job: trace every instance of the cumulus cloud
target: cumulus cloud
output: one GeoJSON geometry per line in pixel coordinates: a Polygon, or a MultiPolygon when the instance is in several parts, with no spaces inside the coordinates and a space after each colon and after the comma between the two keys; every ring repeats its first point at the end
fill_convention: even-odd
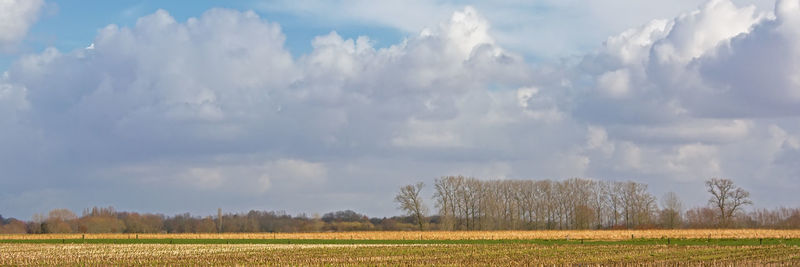
{"type": "Polygon", "coordinates": [[[44,4],[44,0],[4,0],[0,2],[0,52],[11,50],[15,46],[25,37],[30,27],[38,18],[39,13],[44,4]]]}
{"type": "Polygon", "coordinates": [[[701,181],[710,177],[725,176],[719,158],[717,146],[700,143],[689,143],[664,146],[650,143],[639,143],[621,138],[617,139],[609,139],[608,135],[604,129],[595,126],[588,129],[586,145],[583,154],[593,160],[590,165],[594,172],[601,173],[605,172],[625,176],[652,176],[665,178],[675,181],[701,181]]]}
{"type": "MultiPolygon", "coordinates": [[[[65,52],[50,47],[39,54],[24,55],[14,63],[3,79],[2,101],[13,101],[12,110],[3,112],[4,121],[24,121],[29,133],[42,133],[42,140],[29,150],[50,151],[47,157],[29,156],[40,164],[58,162],[53,168],[66,168],[84,183],[107,182],[107,177],[135,180],[137,175],[115,170],[147,170],[132,172],[145,177],[159,177],[158,181],[175,186],[184,183],[200,190],[226,188],[230,182],[262,193],[290,185],[275,182],[285,176],[317,182],[325,173],[324,169],[308,162],[337,158],[342,154],[357,156],[382,154],[397,147],[430,147],[431,142],[440,143],[436,133],[429,132],[437,122],[453,125],[447,132],[459,131],[469,123],[468,113],[480,114],[493,107],[492,93],[483,90],[489,85],[515,87],[525,82],[527,67],[521,57],[496,46],[488,33],[489,24],[471,8],[466,8],[440,24],[391,47],[376,50],[368,38],[344,39],[334,32],[314,39],[312,52],[294,59],[283,46],[285,37],[278,25],[267,21],[252,12],[215,9],[181,23],[162,10],[141,18],[131,27],[108,26],[100,30],[91,48],[65,52]],[[242,166],[217,163],[214,159],[221,154],[242,160],[258,154],[256,162],[275,162],[264,168],[255,163],[242,166]],[[182,163],[187,157],[208,165],[182,163]],[[238,182],[229,177],[243,177],[238,182]],[[281,160],[296,157],[299,161],[281,160]]],[[[481,142],[483,137],[473,136],[464,141],[481,142]]],[[[27,170],[8,171],[22,176],[27,170]]],[[[515,101],[514,94],[505,94],[509,101],[515,101]]]]}
{"type": "Polygon", "coordinates": [[[728,0],[714,0],[708,2],[695,11],[685,13],[669,21],[655,20],[639,28],[608,39],[603,48],[596,54],[583,58],[582,69],[596,78],[594,83],[588,85],[588,97],[583,98],[584,104],[577,109],[577,114],[588,119],[599,109],[607,109],[621,113],[637,111],[650,119],[667,120],[686,117],[689,112],[692,117],[729,118],[797,115],[798,91],[797,42],[798,31],[795,23],[799,13],[795,7],[797,3],[793,0],[777,1],[774,13],[757,12],[754,6],[738,7],[728,0]]]}
{"type": "MultiPolygon", "coordinates": [[[[672,18],[705,2],[705,0],[644,1],[608,0],[588,2],[553,0],[531,1],[503,0],[490,2],[471,0],[437,0],[433,1],[405,0],[386,0],[379,2],[358,0],[342,1],[292,1],[280,0],[255,2],[255,8],[273,13],[286,13],[310,19],[308,23],[315,23],[322,27],[357,25],[361,24],[382,26],[400,30],[405,33],[414,34],[467,5],[473,6],[487,18],[497,30],[492,31],[492,36],[504,47],[539,58],[558,59],[565,56],[581,54],[597,45],[598,41],[637,25],[642,24],[655,18],[672,18]],[[590,32],[577,29],[592,29],[590,32]],[[338,12],[329,12],[334,9],[338,12]]],[[[773,8],[771,1],[747,0],[733,0],[738,4],[751,4],[763,9],[773,8]]]]}
{"type": "MultiPolygon", "coordinates": [[[[752,31],[732,39],[728,45],[719,47],[707,56],[698,61],[699,74],[705,79],[707,86],[718,90],[709,90],[707,97],[721,98],[740,106],[739,110],[719,105],[703,109],[712,116],[724,116],[732,114],[750,116],[799,115],[798,105],[800,101],[800,66],[797,62],[800,57],[800,23],[800,7],[797,1],[783,0],[777,3],[773,18],[754,26],[752,31]]],[[[701,103],[691,103],[697,106],[701,103]]]]}
{"type": "MultiPolygon", "coordinates": [[[[696,62],[706,57],[713,56],[717,47],[726,46],[734,37],[748,33],[756,24],[768,21],[767,14],[757,13],[755,6],[738,7],[728,0],[711,0],[693,11],[685,13],[671,20],[655,20],[640,27],[609,38],[598,52],[584,58],[581,67],[584,72],[596,77],[594,83],[588,84],[585,95],[576,111],[577,115],[590,120],[598,120],[594,116],[601,110],[606,110],[619,117],[625,117],[632,112],[637,113],[639,118],[624,118],[628,120],[649,121],[667,121],[682,117],[687,113],[698,112],[697,107],[706,103],[687,103],[698,97],[698,91],[704,90],[705,78],[697,72],[696,62]]],[[[712,98],[706,96],[699,99],[707,100],[712,98]]]]}
{"type": "Polygon", "coordinates": [[[179,22],[163,9],[141,18],[131,27],[110,25],[100,30],[89,48],[63,52],[54,48],[20,57],[0,79],[0,126],[10,130],[0,132],[0,166],[10,178],[0,180],[2,188],[20,187],[21,193],[0,191],[0,203],[12,203],[36,190],[55,190],[68,197],[73,187],[98,184],[109,191],[132,187],[159,195],[150,201],[175,200],[157,193],[172,190],[204,206],[219,200],[255,208],[297,194],[307,197],[287,209],[358,208],[346,205],[365,205],[365,212],[392,214],[391,195],[399,185],[456,173],[491,178],[564,178],[576,176],[623,180],[630,179],[652,184],[657,194],[678,184],[699,189],[686,193],[689,201],[704,199],[701,180],[722,175],[754,187],[754,194],[771,189],[756,181],[777,181],[772,190],[783,190],[795,174],[799,132],[796,109],[798,0],[779,0],[773,13],[760,12],[752,6],[739,6],[728,0],[713,0],[674,18],[655,20],[607,39],[597,50],[576,60],[532,64],[497,40],[490,23],[475,7],[465,7],[396,44],[378,48],[370,37],[345,38],[335,32],[315,37],[307,54],[292,56],[284,46],[285,36],[280,26],[253,13],[214,8],[198,17],[179,22]]]}

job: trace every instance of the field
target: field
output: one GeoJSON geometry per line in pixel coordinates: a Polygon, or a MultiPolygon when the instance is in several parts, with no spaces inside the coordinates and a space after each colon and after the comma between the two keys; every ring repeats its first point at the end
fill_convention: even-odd
{"type": "Polygon", "coordinates": [[[800,265],[800,231],[756,230],[656,230],[652,231],[512,231],[490,232],[370,232],[340,233],[258,234],[106,234],[0,235],[0,265],[177,265],[195,264],[238,265],[529,265],[578,264],[638,264],[669,265],[681,264],[702,265],[746,265],[761,264],[800,265]]]}
{"type": "Polygon", "coordinates": [[[800,239],[800,230],[733,229],[691,229],[689,230],[604,230],[600,231],[590,230],[554,231],[456,231],[452,232],[444,231],[412,232],[405,231],[391,232],[336,232],[314,233],[236,233],[214,234],[58,234],[30,235],[26,234],[16,235],[0,235],[0,240],[41,239],[133,239],[137,238],[146,239],[285,239],[362,240],[512,240],[516,239],[525,240],[539,239],[544,240],[575,239],[616,241],[636,238],[655,239],[653,238],[696,239],[710,238],[715,239],[743,239],[747,238],[800,239]]]}

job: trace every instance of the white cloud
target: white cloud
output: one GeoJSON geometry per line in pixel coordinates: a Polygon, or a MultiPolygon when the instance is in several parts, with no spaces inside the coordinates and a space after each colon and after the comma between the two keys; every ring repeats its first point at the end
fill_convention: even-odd
{"type": "Polygon", "coordinates": [[[752,130],[755,126],[752,120],[730,119],[685,119],[685,120],[673,123],[667,123],[656,125],[622,125],[610,127],[615,135],[631,140],[649,143],[674,143],[701,142],[714,144],[717,143],[734,143],[745,139],[751,134],[752,130]]]}
{"type": "Polygon", "coordinates": [[[674,19],[669,34],[662,39],[655,42],[652,48],[655,63],[659,65],[666,64],[684,64],[707,53],[710,49],[714,48],[740,34],[749,32],[752,26],[764,18],[765,14],[757,14],[755,6],[738,7],[729,0],[710,0],[697,10],[683,14],[674,19]]]}
{"type": "Polygon", "coordinates": [[[3,122],[10,123],[8,120],[17,119],[16,113],[23,112],[29,107],[25,88],[18,85],[4,83],[7,78],[7,73],[4,73],[2,77],[0,77],[0,125],[3,125],[3,122]]]}
{"type": "Polygon", "coordinates": [[[722,177],[724,174],[717,146],[696,143],[671,146],[656,146],[648,144],[639,144],[629,141],[601,141],[596,129],[589,134],[589,142],[584,153],[591,159],[587,167],[592,171],[598,173],[610,172],[622,177],[636,177],[665,178],[670,181],[691,182],[698,182],[713,177],[722,177]],[[598,151],[602,153],[593,152],[598,151]]]}
{"type": "Polygon", "coordinates": [[[721,46],[698,62],[699,75],[703,77],[708,89],[699,97],[724,99],[725,103],[735,103],[736,109],[723,105],[704,105],[695,101],[690,102],[696,108],[713,116],[723,116],[730,114],[742,116],[797,115],[800,111],[797,107],[800,102],[800,64],[797,63],[800,58],[800,29],[797,22],[800,21],[800,8],[796,8],[798,1],[784,0],[777,3],[774,17],[755,26],[751,32],[732,39],[729,45],[721,46]]]}
{"type": "Polygon", "coordinates": [[[705,109],[705,101],[713,98],[706,95],[699,97],[702,91],[719,91],[719,89],[709,89],[705,84],[706,77],[697,72],[697,62],[715,56],[717,47],[726,47],[734,37],[748,35],[754,26],[770,22],[768,14],[758,12],[754,6],[738,7],[729,0],[710,0],[694,11],[687,12],[671,20],[655,20],[639,28],[626,31],[619,35],[609,38],[598,52],[584,58],[581,67],[583,71],[596,76],[597,94],[590,90],[582,99],[586,102],[577,109],[578,115],[592,120],[597,111],[606,109],[623,117],[625,113],[635,112],[645,121],[667,121],[685,117],[687,113],[705,109]]]}
{"type": "Polygon", "coordinates": [[[402,130],[402,135],[392,139],[392,144],[399,147],[435,148],[438,147],[458,147],[463,145],[458,134],[448,130],[441,122],[429,122],[412,119],[408,121],[407,128],[402,130]]]}
{"type": "Polygon", "coordinates": [[[597,82],[598,86],[604,93],[613,98],[623,98],[627,96],[630,92],[631,88],[630,83],[630,75],[627,69],[621,69],[615,71],[607,72],[602,75],[598,77],[597,82]]]}
{"type": "MultiPolygon", "coordinates": [[[[474,7],[494,25],[491,34],[501,46],[537,58],[557,60],[563,57],[578,55],[589,51],[608,36],[645,23],[653,19],[671,18],[704,3],[704,0],[680,0],[668,1],[648,0],[632,2],[627,0],[579,1],[550,0],[540,1],[487,1],[464,0],[408,1],[387,0],[378,2],[357,0],[351,1],[259,1],[253,6],[261,11],[287,13],[305,18],[314,18],[309,23],[316,23],[318,27],[345,27],[349,25],[375,25],[397,29],[408,34],[414,34],[467,5],[474,7]],[[575,29],[593,29],[588,31],[575,29]]],[[[748,0],[734,0],[738,4],[750,4],[762,9],[772,8],[770,1],[748,0]]]]}
{"type": "Polygon", "coordinates": [[[171,161],[167,162],[144,162],[132,164],[126,164],[117,167],[103,168],[100,176],[113,176],[131,178],[128,183],[139,186],[164,186],[189,188],[203,192],[221,192],[235,194],[245,194],[256,195],[268,193],[275,193],[275,190],[295,190],[301,187],[310,187],[323,185],[326,181],[328,173],[327,167],[322,163],[317,163],[294,159],[282,159],[262,161],[250,156],[229,156],[190,162],[171,161]]]}
{"type": "Polygon", "coordinates": [[[577,109],[577,114],[591,120],[597,110],[606,109],[620,114],[635,111],[648,120],[673,120],[686,117],[690,112],[693,116],[719,118],[740,118],[798,114],[797,104],[800,99],[798,71],[798,27],[793,22],[800,17],[800,12],[793,8],[795,0],[778,1],[774,13],[758,12],[754,6],[738,7],[729,0],[711,0],[696,10],[681,15],[669,21],[655,20],[637,29],[627,31],[618,36],[611,37],[597,53],[584,58],[581,67],[584,72],[594,76],[598,94],[593,97],[591,91],[580,98],[586,103],[577,109]]]}
{"type": "MultiPolygon", "coordinates": [[[[29,133],[43,133],[45,137],[32,151],[49,151],[48,157],[30,156],[43,164],[53,161],[64,162],[70,173],[134,180],[143,177],[154,183],[167,182],[173,186],[184,183],[198,190],[219,190],[237,192],[230,179],[255,192],[289,186],[282,177],[314,183],[325,177],[323,167],[308,163],[308,158],[327,158],[356,153],[377,154],[396,145],[425,149],[438,146],[443,140],[432,137],[441,132],[447,134],[469,127],[472,114],[483,114],[486,108],[501,108],[484,89],[488,84],[513,87],[527,81],[527,67],[520,57],[497,47],[487,33],[488,23],[471,8],[466,8],[438,26],[388,48],[375,49],[367,37],[346,40],[334,33],[316,38],[313,51],[295,60],[283,46],[284,37],[279,25],[265,21],[253,12],[214,9],[181,23],[162,10],[139,19],[134,27],[108,26],[100,30],[93,42],[94,48],[63,52],[51,47],[41,53],[23,56],[12,66],[3,82],[3,101],[14,101],[20,108],[4,112],[3,117],[25,121],[29,133]],[[267,152],[270,158],[295,158],[299,161],[278,161],[262,167],[257,161],[246,164],[219,163],[212,159],[220,156],[267,152]],[[134,172],[104,170],[109,166],[133,166],[134,172]],[[453,129],[427,131],[439,123],[452,125],[453,129]],[[70,164],[75,153],[81,154],[81,164],[70,164]],[[186,158],[199,159],[199,164],[184,163],[186,158]]],[[[484,145],[489,132],[469,134],[468,144],[484,145]]],[[[16,167],[8,172],[21,176],[27,171],[16,167]]],[[[511,94],[503,94],[504,101],[515,101],[511,94]]],[[[37,179],[54,179],[45,175],[37,179]]]]}
{"type": "Polygon", "coordinates": [[[290,159],[282,159],[266,165],[272,179],[288,180],[293,184],[300,185],[319,184],[324,182],[327,176],[327,169],[324,164],[308,162],[302,160],[290,159]]]}
{"type": "Polygon", "coordinates": [[[608,135],[605,129],[589,126],[587,134],[587,142],[586,147],[591,150],[596,149],[601,151],[607,155],[611,155],[615,149],[615,145],[608,140],[608,135]]]}
{"type": "MultiPolygon", "coordinates": [[[[335,32],[313,38],[311,52],[294,57],[282,46],[286,38],[279,25],[267,21],[252,12],[215,9],[180,23],[163,10],[142,18],[133,27],[108,26],[99,31],[91,49],[60,51],[53,48],[19,58],[0,81],[0,126],[13,130],[0,132],[0,144],[14,149],[0,151],[0,165],[11,179],[0,181],[0,188],[13,188],[24,177],[42,184],[103,184],[108,187],[161,185],[195,199],[198,191],[222,199],[252,203],[302,193],[333,207],[336,200],[324,196],[345,196],[349,205],[361,199],[380,200],[401,184],[453,174],[476,175],[485,178],[561,178],[587,176],[603,179],[635,179],[662,188],[674,182],[700,187],[709,176],[730,175],[748,185],[762,180],[779,181],[774,190],[782,190],[798,169],[791,164],[799,153],[796,99],[797,32],[797,0],[781,0],[774,15],[724,0],[714,0],[673,19],[659,19],[607,39],[603,47],[577,60],[532,65],[500,41],[478,5],[458,10],[396,44],[378,48],[370,37],[344,38],[335,32]],[[30,166],[52,166],[48,173],[32,171],[30,166]],[[53,178],[52,173],[70,173],[69,177],[53,178]]],[[[380,214],[391,212],[377,204],[368,204],[380,214]]],[[[561,2],[550,5],[567,8],[577,3],[561,2]]],[[[317,207],[310,202],[293,204],[297,207],[317,207]]]]}
{"type": "Polygon", "coordinates": [[[687,179],[696,181],[709,179],[711,177],[724,177],[721,167],[719,156],[716,147],[700,144],[689,144],[678,147],[673,154],[669,154],[665,158],[667,171],[675,173],[677,179],[687,179]]]}
{"type": "Polygon", "coordinates": [[[26,35],[30,27],[38,18],[39,13],[44,5],[44,0],[0,0],[0,52],[9,51],[21,41],[26,35]]]}

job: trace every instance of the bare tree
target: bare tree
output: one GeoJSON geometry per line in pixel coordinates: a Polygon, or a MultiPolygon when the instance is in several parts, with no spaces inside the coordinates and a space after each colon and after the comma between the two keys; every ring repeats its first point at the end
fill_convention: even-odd
{"type": "Polygon", "coordinates": [[[722,227],[727,227],[731,226],[733,216],[736,212],[741,210],[743,206],[752,204],[752,202],[749,198],[749,192],[741,188],[734,185],[733,181],[727,179],[713,178],[705,182],[708,192],[712,194],[712,196],[709,200],[709,204],[718,210],[719,226],[722,227]]]}
{"type": "Polygon", "coordinates": [[[656,208],[655,197],[647,191],[647,185],[631,181],[626,182],[621,182],[620,198],[622,207],[622,215],[625,222],[625,226],[628,228],[640,227],[652,223],[652,218],[656,208]]]}
{"type": "Polygon", "coordinates": [[[684,217],[688,228],[696,229],[703,228],[710,228],[715,226],[716,209],[709,207],[696,207],[690,209],[686,211],[684,217]]]}
{"type": "Polygon", "coordinates": [[[443,177],[436,180],[434,184],[435,190],[434,197],[436,201],[435,206],[439,209],[440,223],[440,229],[447,230],[454,230],[456,209],[453,184],[449,181],[455,178],[452,177],[443,177]]]}
{"type": "Polygon", "coordinates": [[[408,185],[401,187],[399,192],[395,199],[398,204],[400,209],[405,211],[408,215],[414,217],[418,224],[420,231],[424,230],[425,216],[427,212],[427,208],[422,201],[420,194],[421,191],[424,186],[424,183],[420,182],[414,185],[408,185]]]}
{"type": "Polygon", "coordinates": [[[579,229],[623,227],[633,228],[649,226],[655,222],[654,217],[658,213],[655,198],[647,190],[647,185],[633,182],[601,182],[589,179],[574,178],[561,181],[544,180],[540,181],[526,180],[480,180],[472,177],[448,176],[436,180],[434,198],[441,220],[438,229],[478,230],[538,229],[579,229]]]}
{"type": "Polygon", "coordinates": [[[682,224],[682,204],[679,198],[675,192],[667,192],[662,198],[662,209],[660,215],[661,223],[663,227],[668,228],[676,228],[682,224]]]}
{"type": "Polygon", "coordinates": [[[56,209],[50,211],[47,218],[43,224],[42,223],[42,228],[45,233],[70,233],[73,231],[73,227],[71,224],[77,217],[73,212],[67,209],[56,209]]]}

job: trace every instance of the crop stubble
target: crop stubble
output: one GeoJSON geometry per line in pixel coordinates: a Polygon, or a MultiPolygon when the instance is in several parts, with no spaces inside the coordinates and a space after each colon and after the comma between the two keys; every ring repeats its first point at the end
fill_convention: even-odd
{"type": "MultiPolygon", "coordinates": [[[[655,244],[635,245],[611,242],[607,244],[582,245],[553,243],[548,245],[526,243],[414,244],[303,244],[91,244],[44,244],[0,243],[0,265],[235,265],[468,265],[548,265],[583,264],[716,265],[751,265],[755,264],[800,265],[800,246],[779,244],[747,246],[731,245],[673,245],[655,244]]],[[[449,232],[366,232],[310,233],[196,234],[91,234],[11,235],[0,235],[0,239],[129,239],[133,238],[162,239],[310,239],[395,240],[481,240],[548,239],[553,240],[576,239],[617,241],[635,238],[655,239],[672,238],[678,239],[769,238],[800,238],[800,230],[621,230],[617,231],[503,231],[449,232]]]]}
{"type": "Polygon", "coordinates": [[[134,238],[149,239],[293,239],[329,239],[344,240],[348,239],[363,240],[498,240],[526,240],[539,239],[546,240],[569,239],[603,240],[612,241],[625,240],[633,238],[644,238],[648,239],[663,238],[701,239],[703,238],[722,239],[785,238],[800,239],[800,230],[741,229],[687,229],[685,230],[600,230],[534,231],[431,231],[421,232],[405,231],[383,232],[378,231],[368,232],[334,232],[312,233],[235,233],[213,234],[199,233],[175,234],[42,234],[0,235],[0,240],[5,239],[126,239],[134,238]]]}
{"type": "Polygon", "coordinates": [[[607,264],[613,263],[656,264],[693,264],[716,265],[784,264],[793,265],[800,264],[800,248],[793,246],[680,246],[655,245],[651,246],[619,245],[586,246],[560,245],[549,246],[524,244],[466,245],[276,245],[254,244],[217,245],[121,244],[0,244],[0,265],[128,265],[135,264],[156,265],[173,264],[229,265],[233,264],[302,265],[474,265],[607,264]]]}

